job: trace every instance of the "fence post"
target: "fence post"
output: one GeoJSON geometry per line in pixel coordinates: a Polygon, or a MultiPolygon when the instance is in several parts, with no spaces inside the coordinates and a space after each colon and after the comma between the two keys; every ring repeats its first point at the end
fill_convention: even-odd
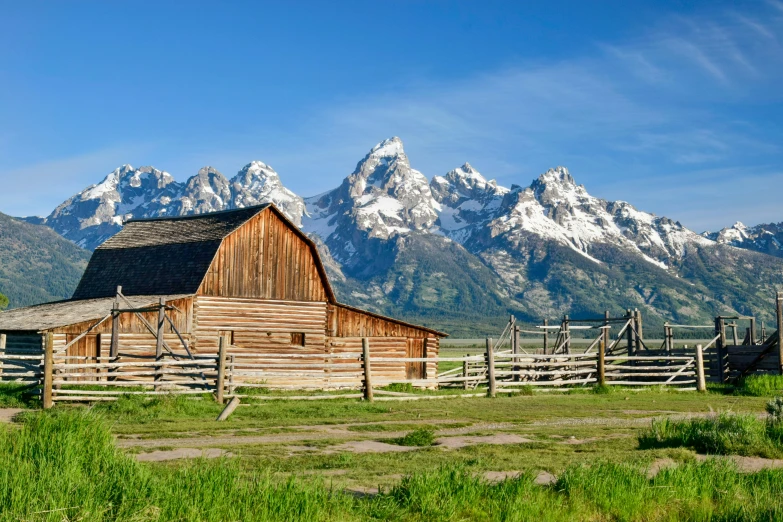
{"type": "Polygon", "coordinates": [[[739,344],[738,337],[737,329],[737,325],[736,321],[730,325],[732,329],[732,335],[733,345],[737,346],[739,344]]]}
{"type": "Polygon", "coordinates": [[[609,316],[609,312],[610,311],[606,310],[604,316],[604,328],[602,329],[602,333],[604,345],[604,351],[608,348],[610,344],[610,339],[609,316]]]}
{"type": "Polygon", "coordinates": [[[668,322],[664,322],[664,350],[668,356],[669,355],[671,354],[671,346],[670,341],[671,341],[669,333],[670,328],[668,322]]]}
{"type": "Polygon", "coordinates": [[[229,393],[232,394],[235,392],[234,379],[235,357],[232,353],[229,357],[229,363],[228,365],[230,369],[229,374],[229,393]]]}
{"type": "Polygon", "coordinates": [[[750,334],[749,339],[751,347],[752,346],[756,345],[756,321],[755,317],[751,317],[750,320],[750,334]]]}
{"type": "Polygon", "coordinates": [[[495,378],[494,353],[491,338],[486,338],[486,357],[487,367],[488,389],[488,393],[490,397],[496,397],[496,382],[495,378]]]}
{"type": "Polygon", "coordinates": [[[598,384],[602,387],[606,385],[605,374],[605,344],[604,339],[601,339],[599,343],[598,361],[598,365],[597,369],[598,373],[598,384]]]}
{"type": "Polygon", "coordinates": [[[6,334],[0,334],[0,381],[2,380],[3,366],[3,361],[2,357],[4,357],[6,348],[7,339],[6,334]]]}
{"type": "MultiPolygon", "coordinates": [[[[468,390],[469,388],[469,383],[467,379],[468,378],[469,364],[467,359],[462,361],[462,366],[463,376],[465,380],[463,382],[463,389],[468,390]]],[[[467,354],[467,357],[470,357],[470,354],[467,354]]]]}
{"type": "Polygon", "coordinates": [[[45,335],[44,357],[43,393],[42,397],[43,409],[50,409],[53,405],[53,366],[53,333],[48,331],[45,335]]]}
{"type": "Polygon", "coordinates": [[[634,355],[633,329],[634,325],[634,317],[632,313],[631,309],[627,309],[626,316],[629,322],[628,327],[626,332],[627,338],[627,351],[629,356],[634,355]]]}
{"type": "Polygon", "coordinates": [[[564,327],[565,339],[565,353],[570,355],[571,351],[571,340],[569,324],[570,323],[568,315],[564,315],[563,323],[564,327]]]}
{"type": "Polygon", "coordinates": [[[779,362],[779,373],[783,376],[783,298],[778,290],[776,293],[776,309],[777,331],[778,352],[779,362]]]}
{"type": "Polygon", "coordinates": [[[514,372],[513,380],[517,382],[521,380],[521,376],[515,372],[520,372],[519,360],[519,356],[521,352],[519,345],[520,345],[520,327],[515,325],[513,330],[514,346],[513,354],[514,356],[512,368],[514,372]]]}
{"type": "Polygon", "coordinates": [[[643,324],[641,312],[637,309],[634,310],[635,322],[635,328],[636,332],[635,337],[635,351],[638,356],[639,352],[640,354],[643,347],[643,324]]]}
{"type": "MultiPolygon", "coordinates": [[[[161,361],[163,354],[163,341],[165,321],[165,302],[163,298],[159,298],[159,305],[156,334],[156,361],[161,361]]],[[[155,366],[155,376],[154,380],[158,383],[162,378],[161,372],[162,368],[161,366],[155,366]]],[[[156,384],[155,388],[156,392],[159,388],[156,384]]]]}
{"type": "Polygon", "coordinates": [[[219,346],[217,366],[216,396],[216,401],[220,404],[224,403],[225,373],[226,361],[225,353],[226,349],[225,337],[221,335],[219,338],[219,346]]]}
{"type": "Polygon", "coordinates": [[[122,288],[121,286],[117,286],[115,300],[113,304],[112,325],[110,351],[110,357],[114,358],[118,356],[119,326],[119,313],[115,311],[118,310],[120,306],[120,302],[119,298],[122,288]]]}
{"type": "Polygon", "coordinates": [[[704,370],[704,364],[702,344],[698,344],[696,347],[696,353],[697,387],[697,391],[702,392],[706,392],[706,382],[704,370]]]}
{"type": "Polygon", "coordinates": [[[364,377],[364,398],[371,403],[373,400],[373,394],[371,374],[370,352],[369,339],[363,336],[362,341],[362,353],[364,377]]]}
{"type": "Polygon", "coordinates": [[[726,342],[725,321],[721,316],[716,319],[716,334],[719,338],[716,344],[716,353],[718,361],[719,382],[724,384],[726,375],[725,374],[726,342]]]}
{"type": "Polygon", "coordinates": [[[543,327],[544,325],[543,332],[543,354],[545,355],[547,354],[548,344],[548,319],[544,319],[543,322],[543,327]]]}

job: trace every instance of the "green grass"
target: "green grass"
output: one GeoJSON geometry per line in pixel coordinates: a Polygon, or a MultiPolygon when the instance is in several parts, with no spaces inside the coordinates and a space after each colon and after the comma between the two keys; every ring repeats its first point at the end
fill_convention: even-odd
{"type": "Polygon", "coordinates": [[[432,429],[424,427],[420,427],[408,433],[402,437],[394,439],[389,439],[389,442],[403,446],[425,447],[433,445],[435,439],[434,432],[432,429]]]}
{"type": "Polygon", "coordinates": [[[40,402],[35,394],[36,390],[32,389],[26,385],[21,385],[13,383],[0,383],[0,408],[26,408],[38,405],[40,402]]]}
{"type": "Polygon", "coordinates": [[[60,411],[28,414],[22,427],[0,426],[0,520],[51,521],[75,520],[86,521],[261,521],[274,520],[339,521],[368,520],[433,521],[488,520],[495,521],[567,521],[777,520],[783,517],[783,470],[769,470],[751,474],[739,474],[730,462],[683,463],[647,479],[644,468],[630,463],[599,462],[568,467],[553,486],[536,486],[532,472],[493,485],[463,466],[445,466],[412,473],[378,495],[355,497],[321,480],[294,477],[278,481],[265,469],[246,469],[240,460],[193,461],[175,466],[141,464],[116,448],[103,417],[84,409],[64,409],[60,411]]]}
{"type": "Polygon", "coordinates": [[[767,397],[783,393],[783,375],[759,374],[761,375],[752,375],[743,379],[735,390],[736,394],[760,397],[767,397]]]}
{"type": "Polygon", "coordinates": [[[709,417],[677,420],[663,418],[654,420],[650,428],[638,436],[641,448],[670,447],[687,447],[706,454],[756,456],[774,458],[783,456],[783,447],[780,443],[782,430],[779,423],[765,422],[753,415],[742,415],[727,413],[723,413],[709,417]]]}

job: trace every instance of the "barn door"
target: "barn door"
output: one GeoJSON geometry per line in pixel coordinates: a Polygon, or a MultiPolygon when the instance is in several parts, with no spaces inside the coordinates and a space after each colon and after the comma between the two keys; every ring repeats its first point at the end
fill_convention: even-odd
{"type": "MultiPolygon", "coordinates": [[[[100,356],[100,334],[88,334],[80,339],[69,347],[66,352],[66,356],[71,357],[80,357],[77,359],[73,359],[67,360],[68,363],[75,364],[97,363],[100,356]]],[[[91,374],[97,372],[95,368],[81,368],[74,370],[70,370],[65,373],[78,373],[83,374],[87,373],[91,374]]],[[[83,376],[85,377],[69,378],[68,380],[88,381],[95,380],[97,376],[83,376]]],[[[72,342],[77,336],[77,334],[66,334],[66,343],[72,342]]]]}
{"type": "MultiPolygon", "coordinates": [[[[418,339],[408,338],[407,341],[406,354],[406,358],[422,358],[426,357],[424,339],[418,339]]],[[[406,362],[406,379],[422,379],[426,378],[425,365],[427,364],[423,362],[406,362]]]]}

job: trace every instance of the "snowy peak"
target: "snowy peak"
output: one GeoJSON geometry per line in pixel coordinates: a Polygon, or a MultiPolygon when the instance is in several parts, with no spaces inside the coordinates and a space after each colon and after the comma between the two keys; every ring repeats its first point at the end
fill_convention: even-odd
{"type": "Polygon", "coordinates": [[[228,181],[222,173],[210,166],[200,168],[198,173],[187,181],[179,206],[176,210],[172,210],[169,214],[180,215],[218,211],[228,209],[231,201],[231,189],[228,181]]]}
{"type": "Polygon", "coordinates": [[[177,182],[169,173],[148,166],[136,169],[129,165],[124,165],[111,172],[99,183],[91,186],[67,200],[55,209],[43,222],[65,237],[73,241],[84,248],[93,249],[120,230],[123,224],[130,219],[165,216],[175,216],[211,212],[272,202],[296,224],[300,226],[304,208],[304,200],[283,186],[276,172],[263,162],[252,162],[245,167],[230,181],[221,173],[212,167],[206,166],[183,184],[177,182]]]}
{"type": "Polygon", "coordinates": [[[407,158],[405,156],[403,142],[399,137],[394,137],[384,140],[373,147],[365,159],[372,158],[376,158],[380,159],[385,158],[392,158],[400,156],[407,158]]]}
{"type": "Polygon", "coordinates": [[[240,208],[272,202],[290,219],[298,226],[302,226],[302,218],[305,212],[305,204],[303,199],[288,189],[284,187],[277,172],[270,166],[260,161],[253,161],[242,168],[230,182],[232,195],[232,208],[240,208]]]}
{"type": "Polygon", "coordinates": [[[430,229],[437,218],[436,202],[433,198],[428,179],[420,172],[411,168],[400,138],[394,137],[376,144],[337,189],[307,200],[309,217],[304,221],[305,230],[321,235],[337,258],[344,261],[352,257],[356,250],[355,242],[360,239],[344,237],[348,230],[358,230],[369,238],[386,239],[413,231],[425,231],[430,229]],[[332,237],[338,230],[344,233],[332,237]]]}
{"type": "Polygon", "coordinates": [[[733,226],[724,228],[717,232],[704,232],[702,235],[719,243],[756,251],[779,257],[783,257],[783,223],[778,223],[760,224],[752,227],[748,227],[740,222],[736,222],[733,226]]]}
{"type": "Polygon", "coordinates": [[[724,228],[715,234],[711,234],[707,236],[719,243],[726,244],[739,244],[750,238],[751,232],[747,226],[738,221],[733,226],[724,228]]]}

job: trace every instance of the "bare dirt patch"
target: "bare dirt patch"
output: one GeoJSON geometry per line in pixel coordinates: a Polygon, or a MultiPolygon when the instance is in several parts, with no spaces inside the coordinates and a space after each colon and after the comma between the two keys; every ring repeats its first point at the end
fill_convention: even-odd
{"type": "Polygon", "coordinates": [[[204,449],[192,448],[179,448],[172,450],[161,450],[144,453],[136,454],[136,460],[144,462],[157,462],[182,459],[201,458],[216,458],[224,456],[230,457],[234,455],[224,450],[216,448],[208,448],[204,449]]]}
{"type": "Polygon", "coordinates": [[[2,408],[0,411],[0,423],[9,423],[13,421],[14,417],[20,413],[25,410],[18,408],[2,408]]]}
{"type": "MultiPolygon", "coordinates": [[[[402,431],[360,432],[348,430],[351,426],[387,424],[392,426],[396,424],[419,424],[415,422],[391,421],[387,422],[331,424],[327,425],[315,425],[291,426],[289,432],[282,433],[251,435],[240,435],[225,432],[214,436],[200,436],[193,434],[179,434],[175,437],[151,439],[129,438],[117,438],[117,446],[125,448],[133,448],[190,447],[228,446],[237,445],[293,444],[309,441],[332,439],[364,439],[397,438],[404,436],[407,432],[402,431]]],[[[443,436],[457,435],[468,432],[485,431],[512,428],[516,426],[511,423],[494,423],[492,424],[481,424],[438,430],[438,435],[443,436]]],[[[434,420],[421,421],[420,424],[441,424],[454,423],[454,419],[446,421],[434,420]]]]}
{"type": "Polygon", "coordinates": [[[619,433],[606,436],[587,437],[582,439],[579,439],[573,436],[559,442],[559,444],[572,445],[577,445],[586,444],[598,441],[612,439],[621,438],[625,438],[630,437],[635,435],[631,434],[626,434],[619,433]]]}
{"type": "Polygon", "coordinates": [[[499,433],[499,434],[484,436],[466,436],[444,437],[436,439],[437,445],[445,449],[457,449],[468,446],[480,444],[496,445],[517,444],[534,442],[531,439],[525,438],[519,435],[507,433],[499,433]]]}
{"type": "Polygon", "coordinates": [[[757,472],[766,469],[770,469],[783,468],[783,459],[770,459],[759,457],[753,457],[733,455],[728,456],[708,455],[696,455],[697,460],[703,461],[709,459],[727,459],[733,461],[741,472],[750,473],[757,472]]]}
{"type": "Polygon", "coordinates": [[[414,451],[421,448],[412,446],[401,446],[373,440],[360,440],[347,442],[324,450],[324,453],[346,452],[355,453],[376,453],[405,452],[414,451]]]}
{"type": "Polygon", "coordinates": [[[650,479],[654,478],[661,470],[673,467],[677,465],[677,462],[670,458],[662,458],[654,461],[649,467],[646,474],[647,478],[650,479]]]}

